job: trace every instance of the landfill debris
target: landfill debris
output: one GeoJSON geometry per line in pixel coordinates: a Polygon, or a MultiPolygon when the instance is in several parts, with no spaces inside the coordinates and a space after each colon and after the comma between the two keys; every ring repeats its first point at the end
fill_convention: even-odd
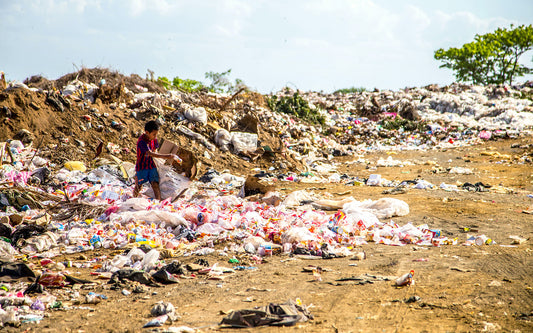
{"type": "Polygon", "coordinates": [[[410,272],[403,275],[399,277],[395,280],[395,285],[398,286],[402,287],[405,286],[409,286],[414,285],[415,282],[414,277],[414,270],[411,270],[410,272]]]}
{"type": "Polygon", "coordinates": [[[366,274],[359,276],[355,276],[342,278],[335,280],[339,282],[330,282],[328,283],[337,286],[341,286],[347,284],[345,283],[337,283],[340,282],[350,282],[350,284],[361,285],[372,284],[376,282],[389,281],[395,280],[394,279],[394,277],[375,275],[370,274],[366,273],[366,274]]]}
{"type": "Polygon", "coordinates": [[[153,306],[150,312],[152,316],[157,317],[165,315],[168,315],[168,317],[171,321],[175,321],[177,318],[177,316],[175,308],[170,302],[166,302],[160,301],[153,306]]]}
{"type": "MultiPolygon", "coordinates": [[[[478,181],[485,170],[441,161],[396,157],[402,150],[433,154],[512,137],[527,137],[533,127],[533,101],[517,97],[530,89],[525,83],[509,87],[509,94],[494,96],[493,88],[454,84],[444,87],[405,88],[399,91],[375,91],[350,94],[298,93],[324,120],[325,126],[309,123],[293,115],[271,111],[261,95],[252,92],[233,97],[203,92],[192,94],[166,90],[153,82],[134,77],[95,77],[106,72],[85,70],[40,87],[13,82],[1,92],[0,111],[5,124],[0,149],[0,278],[2,282],[0,320],[3,325],[38,324],[52,308],[66,310],[70,291],[78,309],[95,311],[107,297],[102,291],[86,292],[99,285],[126,296],[128,300],[157,295],[148,287],[175,286],[187,279],[222,288],[238,275],[262,273],[266,264],[281,257],[288,260],[313,260],[345,258],[370,261],[363,247],[369,243],[423,249],[451,245],[483,246],[497,243],[488,235],[478,234],[483,225],[460,228],[469,234],[456,237],[457,230],[435,229],[431,220],[407,222],[412,209],[408,196],[417,191],[432,194],[447,192],[442,205],[451,206],[459,195],[523,194],[527,190],[510,188],[494,178],[478,181]],[[150,188],[134,199],[132,191],[135,170],[132,140],[138,137],[140,124],[153,118],[164,128],[165,138],[158,152],[179,155],[174,161],[156,161],[160,176],[162,200],[156,201],[150,188]],[[48,123],[38,128],[24,121],[38,110],[42,118],[54,119],[55,132],[42,134],[48,123]],[[400,198],[361,196],[355,187],[373,190],[400,198]],[[366,168],[357,175],[343,174],[342,163],[366,168]],[[71,271],[77,268],[91,269],[91,279],[81,279],[71,271]],[[446,182],[434,183],[433,175],[448,175],[446,182]],[[377,152],[390,155],[371,159],[368,154],[377,152]],[[390,219],[403,216],[402,223],[390,219]],[[389,172],[402,169],[395,177],[389,172]],[[331,186],[351,186],[340,190],[331,186]],[[39,313],[24,313],[28,308],[39,313]]],[[[231,313],[222,323],[234,327],[253,327],[261,325],[292,325],[309,316],[299,301],[231,313]]],[[[531,164],[530,144],[520,144],[510,153],[493,149],[458,157],[463,164],[482,158],[494,164],[531,164]],[[526,150],[521,156],[516,149],[526,150]]],[[[413,271],[398,277],[366,274],[338,279],[331,285],[368,284],[392,280],[398,287],[414,284],[413,271]]],[[[156,316],[145,327],[158,327],[177,316],[170,302],[155,303],[150,315],[156,316]]],[[[305,266],[315,282],[327,280],[329,270],[320,265],[305,266]]],[[[508,236],[512,246],[527,243],[528,239],[521,236],[508,236]]],[[[285,89],[272,95],[291,98],[296,91],[285,89]]],[[[161,331],[195,331],[187,327],[168,327],[161,331]]],[[[468,268],[450,267],[457,272],[476,272],[468,268]]],[[[417,295],[406,299],[405,303],[418,302],[417,295]]],[[[411,262],[426,262],[429,258],[418,258],[411,262]]],[[[246,291],[272,291],[263,287],[246,291]]],[[[522,211],[531,215],[531,208],[522,211]]]]}
{"type": "Polygon", "coordinates": [[[280,304],[270,303],[269,305],[252,309],[233,311],[223,318],[220,324],[223,327],[229,327],[240,328],[266,326],[292,326],[299,322],[304,322],[313,318],[308,309],[305,305],[300,304],[290,299],[288,302],[280,304]]]}
{"type": "Polygon", "coordinates": [[[151,320],[144,325],[143,328],[155,327],[159,327],[164,325],[168,319],[169,316],[165,314],[157,317],[151,320]]]}

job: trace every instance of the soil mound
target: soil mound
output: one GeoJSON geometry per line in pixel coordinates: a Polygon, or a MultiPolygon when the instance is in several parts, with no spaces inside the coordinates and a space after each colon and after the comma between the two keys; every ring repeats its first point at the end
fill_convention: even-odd
{"type": "MultiPolygon", "coordinates": [[[[171,141],[196,155],[190,158],[185,152],[182,158],[199,161],[199,176],[208,169],[227,170],[241,174],[248,174],[249,170],[257,167],[266,168],[282,162],[290,171],[302,169],[301,162],[290,158],[288,163],[282,153],[283,145],[277,134],[272,132],[265,124],[261,124],[254,112],[256,105],[264,105],[263,95],[255,93],[244,93],[231,100],[231,106],[224,111],[219,111],[231,98],[227,96],[218,96],[206,93],[184,94],[180,96],[181,103],[167,98],[167,94],[153,94],[152,98],[136,102],[131,93],[125,93],[124,88],[127,81],[110,80],[114,85],[109,84],[108,78],[119,78],[109,71],[89,70],[80,72],[84,75],[84,79],[95,83],[102,77],[106,77],[106,84],[99,87],[95,94],[95,102],[91,103],[74,95],[66,97],[51,91],[35,91],[20,87],[0,92],[0,116],[2,120],[0,135],[0,142],[24,136],[25,143],[39,148],[39,156],[47,158],[58,167],[62,167],[65,162],[71,160],[78,160],[93,165],[97,147],[103,142],[104,154],[109,153],[125,161],[135,162],[136,140],[143,132],[144,122],[153,119],[159,119],[160,125],[159,138],[171,141]],[[185,127],[212,141],[217,129],[224,128],[258,134],[260,145],[268,147],[269,152],[258,156],[239,156],[229,151],[211,150],[203,144],[177,130],[178,126],[185,127]],[[202,126],[183,119],[182,114],[184,105],[188,107],[205,107],[208,111],[208,126],[202,126]],[[231,122],[224,122],[230,118],[231,122]]],[[[60,86],[57,82],[69,82],[65,77],[55,81],[50,81],[38,76],[34,76],[26,81],[32,87],[47,88],[60,86]]],[[[75,80],[76,73],[67,76],[75,80]]]]}
{"type": "Polygon", "coordinates": [[[51,81],[39,75],[28,78],[23,82],[29,87],[33,87],[45,90],[50,90],[53,88],[60,89],[72,81],[77,79],[84,82],[99,85],[101,80],[105,80],[106,84],[110,86],[114,86],[122,84],[130,90],[137,93],[146,91],[151,92],[164,93],[165,89],[160,86],[156,83],[142,78],[136,74],[131,74],[130,76],[126,76],[116,71],[105,68],[95,67],[97,68],[83,68],[77,72],[67,74],[56,80],[51,81]]]}

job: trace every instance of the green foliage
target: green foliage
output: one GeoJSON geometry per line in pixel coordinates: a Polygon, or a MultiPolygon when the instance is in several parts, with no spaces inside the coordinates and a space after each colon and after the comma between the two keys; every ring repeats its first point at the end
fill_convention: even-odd
{"type": "Polygon", "coordinates": [[[201,82],[196,80],[190,79],[182,79],[176,76],[173,80],[172,85],[177,89],[186,92],[192,92],[201,90],[206,88],[204,84],[201,82]]]}
{"type": "Polygon", "coordinates": [[[159,84],[165,88],[165,89],[169,90],[171,85],[171,83],[167,77],[158,77],[157,82],[159,84]]]}
{"type": "Polygon", "coordinates": [[[232,85],[228,77],[231,72],[231,68],[225,72],[217,73],[212,71],[205,73],[205,78],[211,80],[211,83],[208,87],[209,91],[217,93],[221,93],[231,90],[232,85]]]}
{"type": "Polygon", "coordinates": [[[217,93],[233,93],[242,88],[247,88],[242,79],[236,79],[234,84],[231,82],[228,77],[231,72],[231,69],[225,72],[220,73],[212,72],[205,73],[205,77],[211,80],[211,84],[207,87],[203,82],[192,79],[183,79],[176,76],[171,82],[167,77],[158,77],[157,82],[166,89],[174,89],[186,92],[192,92],[204,90],[217,93]]]}
{"type": "Polygon", "coordinates": [[[237,78],[233,84],[230,80],[229,76],[231,72],[231,68],[226,71],[221,73],[217,73],[212,71],[205,73],[206,79],[210,79],[211,83],[208,87],[209,91],[217,93],[236,93],[239,89],[244,88],[248,90],[248,87],[245,85],[243,80],[237,78]]]}
{"type": "Polygon", "coordinates": [[[496,31],[482,35],[476,35],[473,42],[465,44],[460,48],[438,49],[434,54],[434,58],[443,62],[440,68],[448,68],[455,71],[456,80],[460,82],[471,82],[475,84],[502,84],[507,83],[512,84],[513,80],[526,74],[532,73],[532,68],[527,67],[518,63],[520,56],[533,48],[533,25],[528,26],[522,25],[515,28],[511,25],[510,29],[504,28],[498,28],[496,31]]]}
{"type": "Polygon", "coordinates": [[[283,97],[279,98],[275,95],[267,99],[267,104],[273,111],[278,112],[289,114],[309,121],[315,123],[323,125],[325,124],[325,117],[319,113],[317,109],[313,110],[310,108],[308,102],[299,95],[296,91],[293,96],[283,97]]]}
{"type": "Polygon", "coordinates": [[[341,93],[345,94],[356,93],[361,93],[366,91],[366,88],[362,87],[351,87],[349,88],[345,88],[337,90],[333,93],[341,93]]]}
{"type": "Polygon", "coordinates": [[[382,121],[382,128],[389,130],[398,130],[402,128],[407,131],[418,131],[422,132],[425,131],[427,123],[424,121],[413,121],[399,117],[395,117],[394,119],[387,119],[382,121]]]}
{"type": "Polygon", "coordinates": [[[533,101],[533,91],[522,91],[513,95],[515,96],[513,97],[521,99],[525,99],[533,101]]]}

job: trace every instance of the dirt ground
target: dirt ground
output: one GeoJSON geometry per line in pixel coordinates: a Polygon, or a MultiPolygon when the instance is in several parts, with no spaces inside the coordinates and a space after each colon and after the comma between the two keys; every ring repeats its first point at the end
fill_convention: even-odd
{"type": "MultiPolygon", "coordinates": [[[[533,206],[533,198],[526,196],[533,192],[533,170],[531,162],[524,164],[513,158],[532,153],[532,149],[510,148],[517,144],[523,146],[533,144],[531,137],[511,140],[490,141],[482,145],[447,150],[418,152],[409,151],[393,154],[394,159],[423,162],[405,167],[379,167],[375,171],[362,164],[344,164],[354,157],[341,157],[341,170],[351,176],[367,177],[370,173],[378,173],[387,179],[406,180],[422,178],[438,186],[442,181],[448,184],[481,182],[494,186],[499,185],[514,190],[507,193],[479,192],[448,192],[441,189],[429,190],[410,189],[407,193],[392,196],[408,202],[411,212],[406,216],[392,219],[401,225],[410,221],[416,225],[426,223],[432,228],[441,229],[444,235],[464,242],[466,235],[463,228],[469,227],[493,239],[498,245],[423,247],[411,245],[396,247],[371,243],[361,247],[367,254],[367,260],[356,261],[345,258],[308,260],[286,255],[271,256],[255,270],[239,271],[222,281],[208,280],[204,277],[180,279],[180,283],[159,288],[150,288],[144,293],[125,296],[118,290],[110,290],[106,280],[95,280],[97,286],[77,290],[82,296],[91,291],[104,294],[109,298],[87,309],[55,310],[39,324],[26,324],[18,328],[3,328],[8,332],[143,332],[142,326],[150,320],[150,308],[159,300],[169,301],[175,306],[181,318],[171,326],[184,325],[204,331],[232,331],[289,332],[299,330],[308,332],[533,332],[533,263],[531,240],[514,247],[501,247],[512,243],[509,234],[529,238],[533,236],[533,216],[522,212],[533,206]],[[303,304],[310,305],[314,320],[285,328],[265,327],[258,329],[219,329],[218,324],[229,310],[245,309],[300,298],[303,304]],[[352,281],[340,282],[335,280],[366,274],[385,276],[399,276],[411,270],[415,271],[415,285],[404,288],[395,288],[389,280],[360,286],[352,281]],[[434,161],[441,167],[463,166],[473,169],[473,175],[454,175],[446,172],[434,173],[435,165],[424,161],[434,161]],[[309,265],[318,265],[325,269],[321,281],[315,281],[311,273],[303,272],[302,268],[309,265]],[[482,152],[508,154],[512,158],[483,155],[482,152]],[[412,296],[419,296],[419,300],[409,303],[405,301],[412,296]]],[[[384,187],[348,186],[333,184],[303,184],[285,183],[279,188],[286,193],[296,189],[314,188],[317,193],[330,193],[337,198],[352,196],[359,200],[385,197],[384,187]],[[334,194],[348,192],[341,196],[334,194]]],[[[69,299],[74,290],[68,287],[52,291],[65,306],[73,305],[69,299]]],[[[204,257],[210,263],[230,267],[227,257],[211,255],[204,257]]],[[[70,273],[83,278],[94,279],[91,268],[71,269],[70,273]]],[[[97,251],[83,254],[89,260],[106,254],[111,257],[121,251],[97,251]]],[[[372,162],[390,155],[384,152],[365,155],[372,162]]],[[[78,254],[55,260],[87,261],[78,254]]],[[[177,257],[183,263],[194,262],[199,257],[177,257]]]]}

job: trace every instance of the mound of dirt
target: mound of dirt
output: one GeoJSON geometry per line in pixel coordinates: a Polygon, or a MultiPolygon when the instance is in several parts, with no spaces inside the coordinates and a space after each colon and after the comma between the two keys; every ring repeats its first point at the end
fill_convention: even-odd
{"type": "Polygon", "coordinates": [[[60,89],[72,81],[77,79],[84,82],[99,85],[102,79],[105,80],[106,84],[113,87],[119,84],[122,84],[130,90],[136,93],[146,91],[151,92],[164,93],[165,89],[154,82],[142,78],[136,74],[131,74],[130,76],[126,76],[116,71],[105,68],[83,68],[77,72],[67,74],[56,80],[51,81],[39,75],[33,76],[23,81],[29,87],[33,87],[45,90],[50,90],[53,88],[60,89]]]}
{"type": "MultiPolygon", "coordinates": [[[[193,151],[196,156],[181,156],[186,160],[199,161],[198,176],[208,169],[227,170],[239,174],[248,174],[249,170],[257,167],[268,168],[274,163],[284,165],[288,170],[295,171],[301,169],[301,162],[291,159],[287,162],[283,152],[283,145],[278,135],[261,126],[251,109],[254,100],[260,104],[263,100],[261,94],[251,94],[253,99],[248,100],[250,94],[243,94],[232,101],[230,111],[216,112],[229,98],[202,93],[184,95],[183,99],[190,101],[192,105],[205,107],[210,110],[209,114],[210,126],[199,126],[179,119],[179,113],[163,99],[161,103],[146,101],[140,104],[135,102],[123,92],[125,81],[121,81],[114,86],[107,84],[97,89],[95,103],[72,96],[66,97],[53,93],[37,92],[22,88],[0,91],[0,113],[1,121],[0,142],[24,136],[24,140],[27,145],[33,140],[33,147],[39,147],[39,156],[47,158],[59,168],[68,160],[78,160],[90,165],[94,162],[95,151],[100,143],[104,143],[104,155],[110,153],[125,161],[135,162],[136,141],[143,132],[144,123],[151,119],[161,119],[159,138],[171,141],[189,151],[193,151]],[[244,158],[228,152],[210,150],[200,142],[184,135],[175,129],[177,124],[186,124],[188,128],[212,140],[217,124],[223,116],[236,119],[237,129],[258,134],[261,146],[267,146],[268,151],[259,159],[244,158]]],[[[54,82],[33,76],[30,81],[43,87],[54,82]]],[[[97,80],[98,76],[92,72],[92,80],[97,80]]]]}

